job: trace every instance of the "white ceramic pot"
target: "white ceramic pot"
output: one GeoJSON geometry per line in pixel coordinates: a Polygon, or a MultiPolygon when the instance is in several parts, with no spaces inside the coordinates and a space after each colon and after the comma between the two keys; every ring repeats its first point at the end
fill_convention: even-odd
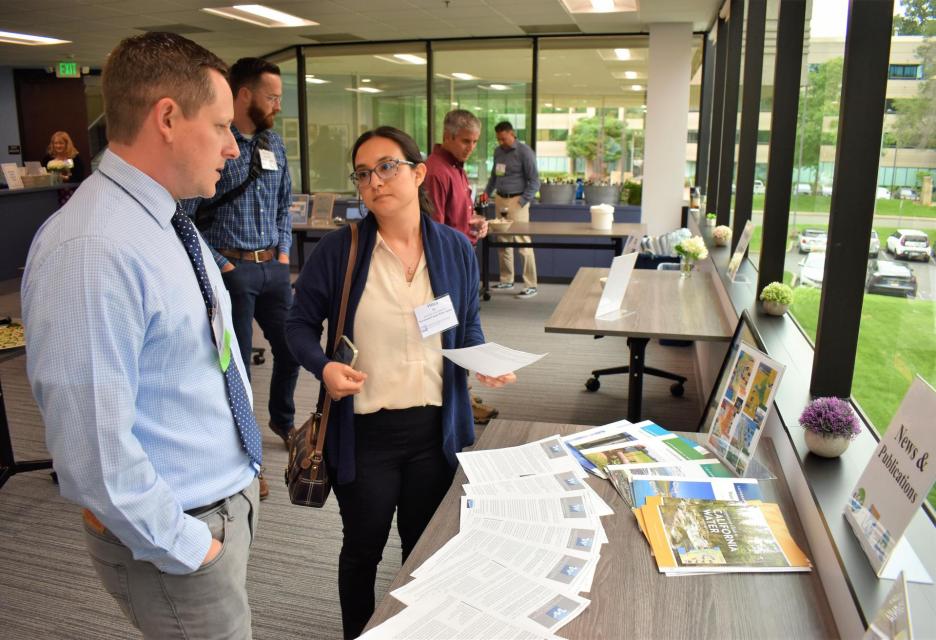
{"type": "Polygon", "coordinates": [[[851,441],[850,438],[837,436],[833,437],[829,437],[818,434],[810,430],[805,429],[805,441],[809,450],[813,453],[819,456],[829,458],[839,457],[848,447],[851,441]]]}
{"type": "Polygon", "coordinates": [[[717,246],[728,246],[730,237],[718,236],[713,236],[714,244],[717,246]]]}
{"type": "Polygon", "coordinates": [[[591,228],[597,230],[611,230],[614,219],[614,206],[605,204],[591,206],[590,210],[591,218],[591,228]]]}
{"type": "Polygon", "coordinates": [[[780,303],[775,301],[763,301],[763,309],[767,314],[777,316],[783,316],[787,311],[789,305],[780,303]]]}

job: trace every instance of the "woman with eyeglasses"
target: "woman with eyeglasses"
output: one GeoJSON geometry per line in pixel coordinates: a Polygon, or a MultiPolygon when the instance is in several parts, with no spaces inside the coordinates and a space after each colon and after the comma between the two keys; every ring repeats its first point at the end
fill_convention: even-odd
{"type": "MultiPolygon", "coordinates": [[[[301,364],[320,379],[333,400],[325,444],[325,460],[340,507],[344,538],[339,560],[339,589],[345,638],[358,637],[374,610],[375,576],[396,510],[404,563],[451,483],[457,463],[455,454],[474,442],[473,421],[465,370],[442,358],[440,349],[469,347],[485,342],[479,319],[479,274],[474,251],[464,234],[430,219],[431,205],[421,187],[427,171],[416,143],[407,134],[389,126],[362,133],[353,146],[351,178],[369,212],[359,224],[359,241],[343,334],[357,347],[358,356],[354,367],[328,359],[338,337],[335,332],[351,240],[349,227],[330,233],[319,242],[296,283],[296,295],[287,325],[288,344],[301,364]],[[448,330],[422,333],[415,316],[417,309],[442,297],[451,300],[448,330]],[[328,321],[327,351],[320,346],[324,321],[328,321]]],[[[476,375],[482,383],[495,388],[517,380],[513,373],[496,378],[476,375]]]]}

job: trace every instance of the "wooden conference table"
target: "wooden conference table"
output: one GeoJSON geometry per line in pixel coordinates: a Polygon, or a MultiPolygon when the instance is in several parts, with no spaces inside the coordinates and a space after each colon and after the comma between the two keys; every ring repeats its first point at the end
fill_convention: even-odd
{"type": "MultiPolygon", "coordinates": [[[[665,638],[837,638],[837,629],[817,571],[806,573],[734,574],[669,577],[660,574],[635,520],[609,482],[590,477],[587,481],[616,512],[601,519],[610,542],[603,546],[591,593],[582,594],[592,602],[581,615],[557,632],[568,639],[665,638]]],[[[410,581],[409,574],[459,531],[459,500],[466,477],[459,467],[451,487],[416,546],[389,587],[391,591],[410,581]]],[[[566,435],[589,427],[576,425],[494,420],[485,429],[474,449],[487,449],[515,446],[557,434],[566,435]]],[[[771,440],[764,438],[760,443],[755,456],[777,479],[759,481],[766,500],[779,504],[793,538],[814,562],[771,440]]],[[[404,605],[388,594],[379,603],[369,623],[369,629],[401,611],[404,605]]]]}
{"type": "Polygon", "coordinates": [[[611,230],[594,230],[589,222],[518,222],[514,221],[506,230],[496,231],[490,228],[487,236],[482,239],[482,297],[485,301],[490,299],[489,287],[490,255],[491,250],[497,248],[518,247],[566,249],[583,249],[587,250],[606,249],[613,251],[615,256],[623,254],[625,238],[635,236],[642,237],[646,232],[646,225],[639,223],[613,223],[611,230]],[[573,240],[577,238],[603,239],[608,240],[607,244],[549,240],[536,240],[537,236],[559,237],[573,240]],[[531,242],[520,242],[515,239],[504,239],[512,236],[531,236],[531,242]]]}
{"type": "Polygon", "coordinates": [[[622,304],[622,315],[616,319],[600,320],[594,317],[602,292],[599,278],[608,275],[609,269],[581,268],[545,325],[545,332],[626,337],[630,353],[627,419],[635,422],[641,419],[642,390],[646,347],[650,339],[706,341],[730,341],[734,327],[720,305],[714,272],[696,271],[691,277],[683,278],[678,271],[634,270],[622,304]]]}

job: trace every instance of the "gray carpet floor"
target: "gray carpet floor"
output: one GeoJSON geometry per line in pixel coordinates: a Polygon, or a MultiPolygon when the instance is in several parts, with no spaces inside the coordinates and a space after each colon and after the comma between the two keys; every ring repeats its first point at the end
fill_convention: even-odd
{"type": "MultiPolygon", "coordinates": [[[[99,584],[84,549],[79,508],[60,497],[46,470],[15,475],[0,492],[0,637],[22,639],[119,639],[140,637],[99,584]]],[[[263,504],[259,530],[249,559],[248,584],[255,639],[268,640],[299,638],[341,638],[341,629],[337,590],[337,561],[342,533],[334,496],[322,510],[290,506],[281,479],[287,456],[280,440],[267,430],[263,439],[272,495],[263,504]]],[[[518,384],[495,390],[474,387],[485,403],[498,408],[501,418],[598,425],[624,417],[626,410],[626,376],[606,377],[598,393],[588,393],[582,385],[592,369],[626,363],[626,346],[623,339],[547,334],[541,329],[567,287],[560,285],[541,285],[539,296],[528,300],[516,300],[509,294],[495,294],[490,302],[482,303],[482,319],[487,339],[521,350],[550,354],[546,359],[518,373],[518,384]]],[[[664,347],[651,342],[646,362],[691,377],[684,398],[672,398],[667,381],[646,378],[644,394],[644,415],[671,429],[695,429],[700,411],[700,397],[692,379],[692,348],[664,347]]],[[[17,460],[47,458],[42,422],[26,381],[24,356],[0,363],[0,374],[17,460]]],[[[400,542],[393,531],[378,573],[376,591],[380,599],[400,566],[400,542]]],[[[269,357],[264,365],[253,367],[253,387],[259,424],[268,424],[266,405],[271,364],[269,357]]],[[[319,385],[310,374],[302,372],[296,398],[298,417],[312,410],[319,385]]],[[[19,315],[18,281],[0,282],[0,315],[19,315]]],[[[265,344],[258,330],[254,345],[265,344]]]]}

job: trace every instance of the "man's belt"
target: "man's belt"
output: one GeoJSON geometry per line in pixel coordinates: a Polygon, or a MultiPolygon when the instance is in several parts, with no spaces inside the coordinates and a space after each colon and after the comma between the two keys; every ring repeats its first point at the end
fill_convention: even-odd
{"type": "MultiPolygon", "coordinates": [[[[87,509],[83,509],[82,514],[84,522],[93,530],[102,535],[107,534],[107,529],[91,511],[87,509]]],[[[222,499],[211,504],[201,507],[195,508],[185,511],[187,515],[197,518],[211,511],[216,510],[223,506],[225,499],[222,499]]]]}
{"type": "Polygon", "coordinates": [[[497,191],[497,195],[503,198],[510,198],[520,196],[524,193],[523,192],[515,193],[504,193],[497,191]]]}
{"type": "Polygon", "coordinates": [[[249,261],[249,262],[262,263],[276,259],[277,255],[277,251],[273,249],[267,249],[251,251],[231,249],[217,249],[218,253],[228,258],[249,261]]]}

